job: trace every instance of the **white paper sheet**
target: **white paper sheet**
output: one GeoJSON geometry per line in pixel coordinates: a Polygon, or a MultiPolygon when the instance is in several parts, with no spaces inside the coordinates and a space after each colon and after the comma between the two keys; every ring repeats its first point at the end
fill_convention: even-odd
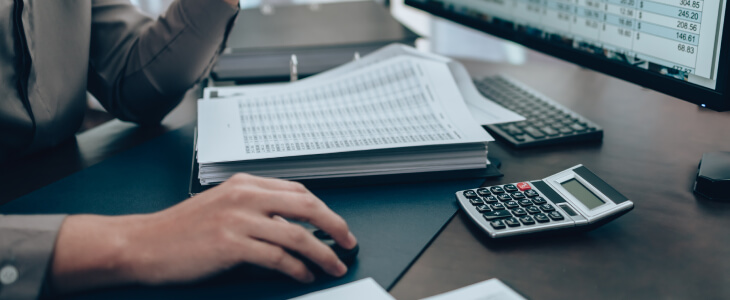
{"type": "MultiPolygon", "coordinates": [[[[520,121],[525,120],[522,116],[495,103],[479,93],[466,69],[459,62],[443,56],[419,51],[414,48],[400,44],[392,44],[376,51],[360,59],[310,77],[287,85],[300,85],[310,83],[314,81],[330,79],[347,74],[351,72],[383,61],[398,56],[411,56],[442,63],[447,65],[468,108],[473,117],[479,124],[484,125],[520,121]]],[[[216,98],[209,95],[215,94],[217,98],[224,97],[241,96],[245,93],[250,93],[254,91],[263,92],[267,91],[271,92],[288,84],[277,84],[273,85],[262,85],[234,87],[209,87],[204,90],[204,99],[216,98]]]]}
{"type": "Polygon", "coordinates": [[[390,295],[379,285],[371,277],[353,282],[302,296],[290,299],[291,300],[340,300],[344,299],[353,300],[396,300],[390,295]]]}
{"type": "Polygon", "coordinates": [[[484,142],[493,140],[472,118],[463,101],[448,101],[460,93],[445,64],[408,56],[399,56],[370,65],[333,78],[297,83],[273,91],[264,89],[244,92],[245,96],[226,98],[213,101],[198,101],[198,162],[203,163],[233,161],[389,148],[431,145],[484,142]]]}
{"type": "Polygon", "coordinates": [[[452,291],[422,299],[423,300],[527,300],[496,278],[484,281],[461,288],[452,291]]]}

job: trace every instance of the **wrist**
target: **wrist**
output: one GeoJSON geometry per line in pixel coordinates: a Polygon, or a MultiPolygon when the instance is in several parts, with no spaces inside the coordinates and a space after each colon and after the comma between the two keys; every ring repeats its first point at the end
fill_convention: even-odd
{"type": "Polygon", "coordinates": [[[134,257],[128,254],[132,249],[133,238],[140,219],[145,218],[141,215],[134,215],[114,217],[90,215],[75,215],[67,218],[61,226],[56,244],[52,266],[52,286],[56,292],[63,293],[101,287],[133,283],[137,281],[134,275],[135,264],[134,257]]]}

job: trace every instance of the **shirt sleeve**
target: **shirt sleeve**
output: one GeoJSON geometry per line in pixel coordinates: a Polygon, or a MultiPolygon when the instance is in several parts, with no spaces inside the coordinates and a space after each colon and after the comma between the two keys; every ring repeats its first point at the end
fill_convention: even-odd
{"type": "Polygon", "coordinates": [[[0,300],[11,299],[36,299],[40,294],[50,263],[58,232],[66,215],[0,215],[0,300]]]}
{"type": "Polygon", "coordinates": [[[126,0],[97,0],[93,2],[89,73],[89,90],[111,114],[120,119],[145,124],[159,123],[166,114],[176,106],[190,87],[206,77],[217,57],[222,50],[238,10],[221,0],[179,0],[172,3],[165,14],[154,20],[144,15],[126,0]]]}

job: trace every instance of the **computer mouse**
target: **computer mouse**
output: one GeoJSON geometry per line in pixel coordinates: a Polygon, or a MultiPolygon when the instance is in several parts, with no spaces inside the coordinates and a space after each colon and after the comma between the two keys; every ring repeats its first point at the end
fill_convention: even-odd
{"type": "MultiPolygon", "coordinates": [[[[329,234],[321,230],[315,228],[307,229],[323,243],[329,246],[343,263],[349,267],[355,263],[359,250],[359,245],[357,245],[351,249],[346,249],[338,245],[329,234]]],[[[232,272],[238,275],[246,278],[265,279],[277,279],[287,276],[276,270],[265,268],[257,265],[249,264],[243,264],[235,268],[232,272]]],[[[294,257],[302,261],[309,270],[313,272],[315,276],[320,277],[325,276],[329,276],[321,267],[307,258],[296,252],[287,250],[294,257]]]]}

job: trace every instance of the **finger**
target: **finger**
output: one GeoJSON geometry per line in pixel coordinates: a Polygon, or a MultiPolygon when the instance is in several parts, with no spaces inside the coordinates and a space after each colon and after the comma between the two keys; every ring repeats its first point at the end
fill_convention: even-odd
{"type": "Polygon", "coordinates": [[[250,227],[248,230],[252,236],[259,239],[297,252],[321,267],[326,272],[334,276],[342,276],[347,272],[347,268],[339,259],[332,249],[318,239],[310,232],[301,226],[296,224],[285,223],[273,220],[269,221],[265,222],[259,222],[253,230],[250,227]]]}
{"type": "Polygon", "coordinates": [[[300,183],[274,178],[260,177],[245,173],[237,173],[228,180],[229,183],[236,185],[254,185],[264,189],[279,191],[286,191],[293,192],[306,193],[310,192],[300,183]]]}
{"type": "Polygon", "coordinates": [[[248,262],[281,272],[301,282],[309,283],[314,281],[315,277],[307,268],[304,263],[297,259],[280,247],[262,241],[254,240],[249,240],[246,245],[247,250],[242,260],[248,262]]]}
{"type": "Polygon", "coordinates": [[[336,242],[347,249],[352,249],[357,243],[355,237],[350,232],[347,224],[344,219],[335,213],[318,198],[310,193],[304,194],[300,193],[280,192],[276,193],[272,192],[264,192],[270,201],[263,201],[262,208],[272,215],[280,215],[284,217],[296,219],[308,222],[331,235],[336,242]]]}

